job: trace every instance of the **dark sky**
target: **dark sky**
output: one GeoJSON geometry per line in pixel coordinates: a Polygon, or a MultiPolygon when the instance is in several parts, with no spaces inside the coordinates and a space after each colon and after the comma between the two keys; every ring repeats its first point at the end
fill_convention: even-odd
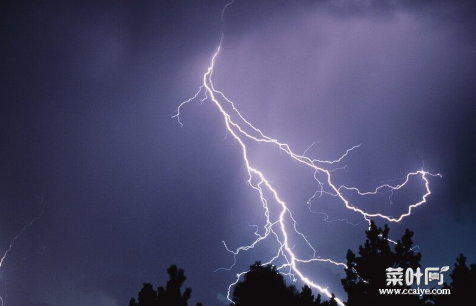
{"type": "MultiPolygon", "coordinates": [[[[220,14],[227,1],[147,1],[1,1],[0,12],[0,256],[15,242],[0,268],[0,295],[8,306],[125,305],[141,289],[143,281],[165,286],[167,266],[175,263],[186,271],[186,285],[193,288],[191,303],[202,301],[205,306],[221,304],[235,275],[257,260],[268,261],[275,251],[273,243],[265,243],[237,258],[237,266],[231,271],[212,271],[233,264],[233,258],[220,243],[224,240],[231,249],[253,242],[254,225],[263,225],[263,211],[257,193],[249,187],[239,145],[231,138],[217,109],[208,101],[195,100],[181,108],[181,125],[173,117],[179,104],[196,93],[224,30],[224,38],[213,76],[214,86],[233,100],[243,116],[266,134],[290,145],[300,155],[312,144],[305,156],[333,160],[355,145],[362,144],[334,169],[336,185],[352,185],[368,191],[422,168],[443,177],[429,179],[432,192],[427,202],[399,224],[391,224],[391,237],[398,240],[406,227],[415,232],[414,240],[422,254],[422,267],[452,265],[459,253],[464,253],[470,262],[476,262],[476,146],[476,5],[471,1],[238,1],[226,9],[223,23],[220,14]],[[14,237],[35,218],[34,223],[14,242],[14,237]]],[[[328,214],[310,214],[307,201],[317,189],[311,173],[272,147],[252,147],[255,164],[263,167],[298,219],[299,228],[315,246],[318,256],[344,262],[346,251],[363,243],[367,224],[362,217],[344,210],[332,197],[312,201],[311,210],[328,214]]],[[[416,179],[410,187],[388,199],[388,194],[382,195],[376,204],[364,197],[355,201],[358,206],[374,212],[397,214],[422,192],[422,183],[416,179]]],[[[339,281],[344,271],[325,265],[316,265],[304,268],[316,280],[345,299],[339,281]]]]}

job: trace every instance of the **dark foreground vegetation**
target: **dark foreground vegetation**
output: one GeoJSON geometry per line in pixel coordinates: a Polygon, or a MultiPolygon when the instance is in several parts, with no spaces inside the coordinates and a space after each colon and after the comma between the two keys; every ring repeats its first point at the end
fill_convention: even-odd
{"type": "MultiPolygon", "coordinates": [[[[389,227],[379,228],[372,222],[370,228],[366,232],[366,239],[364,244],[359,247],[357,254],[349,249],[346,256],[347,264],[344,277],[341,282],[348,296],[345,302],[346,306],[374,306],[381,305],[427,306],[468,305],[474,301],[473,296],[476,291],[476,266],[473,262],[469,267],[464,256],[460,254],[451,272],[445,279],[451,281],[443,284],[441,289],[450,289],[451,295],[385,295],[379,293],[379,289],[388,288],[411,289],[404,283],[400,286],[387,286],[386,269],[390,267],[416,270],[420,265],[421,253],[414,251],[412,239],[413,233],[408,228],[402,238],[395,243],[388,241],[389,227]]],[[[250,268],[243,278],[234,288],[232,299],[236,306],[259,306],[272,305],[295,306],[338,306],[333,294],[330,299],[325,299],[319,294],[314,296],[310,287],[306,285],[299,290],[293,285],[288,285],[283,275],[273,265],[266,265],[256,262],[250,268]]],[[[128,306],[187,306],[192,292],[190,288],[186,288],[182,293],[181,288],[186,278],[183,270],[173,265],[167,269],[170,278],[165,287],[159,287],[155,291],[151,283],[144,283],[142,288],[138,294],[138,299],[132,298],[128,306]]],[[[201,306],[201,302],[196,305],[201,306]]]]}

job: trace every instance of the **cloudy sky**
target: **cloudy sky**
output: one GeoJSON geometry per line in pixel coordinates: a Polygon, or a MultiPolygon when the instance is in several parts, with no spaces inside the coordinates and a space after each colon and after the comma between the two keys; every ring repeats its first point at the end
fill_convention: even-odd
{"type": "MultiPolygon", "coordinates": [[[[221,242],[225,241],[230,250],[253,242],[255,227],[264,225],[264,214],[258,193],[250,188],[240,146],[230,135],[219,112],[209,100],[201,102],[199,98],[181,107],[180,125],[175,117],[178,105],[196,94],[223,32],[222,48],[214,66],[213,83],[232,100],[245,118],[269,136],[288,144],[297,153],[321,160],[335,160],[353,146],[362,144],[340,163],[329,166],[336,185],[354,186],[366,191],[383,184],[395,184],[408,173],[422,169],[443,177],[429,177],[431,192],[428,202],[398,224],[391,224],[391,237],[398,240],[406,227],[415,232],[414,241],[422,255],[422,267],[452,265],[459,253],[464,253],[470,262],[476,262],[476,196],[475,192],[476,78],[476,6],[470,1],[309,1],[236,1],[220,16],[227,1],[153,0],[147,1],[40,1],[3,1],[0,5],[0,145],[0,256],[14,243],[0,267],[0,295],[8,306],[125,305],[140,290],[143,282],[151,282],[155,287],[166,284],[166,268],[173,263],[185,270],[186,284],[193,289],[191,302],[220,306],[235,275],[257,260],[267,261],[276,253],[275,244],[265,242],[238,257],[236,266],[230,271],[215,269],[232,266],[234,259],[221,242]]],[[[359,215],[348,211],[332,196],[310,199],[318,188],[311,171],[294,162],[276,147],[249,145],[254,165],[262,167],[296,218],[301,232],[307,236],[320,257],[344,262],[346,251],[363,243],[367,222],[359,215]]],[[[416,179],[402,192],[369,198],[348,194],[353,203],[366,211],[397,215],[424,192],[422,181],[416,179]]],[[[313,279],[345,299],[338,280],[344,275],[341,268],[314,264],[303,268],[313,279]]],[[[294,250],[301,253],[298,241],[294,250]]]]}

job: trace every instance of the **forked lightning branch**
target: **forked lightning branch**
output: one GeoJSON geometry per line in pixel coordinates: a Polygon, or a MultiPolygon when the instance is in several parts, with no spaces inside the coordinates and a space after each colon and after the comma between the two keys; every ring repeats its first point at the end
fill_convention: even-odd
{"type": "MultiPolygon", "coordinates": [[[[300,269],[298,265],[318,263],[337,265],[345,267],[344,263],[328,258],[316,257],[316,251],[304,234],[298,230],[296,219],[281,195],[260,165],[251,158],[249,152],[249,143],[253,142],[264,145],[273,146],[298,164],[311,170],[315,174],[311,177],[315,182],[316,190],[335,197],[344,208],[360,216],[367,221],[378,218],[393,222],[399,222],[406,217],[410,216],[414,209],[424,204],[431,193],[428,177],[441,175],[433,174],[421,169],[407,174],[400,184],[387,184],[381,185],[370,191],[363,191],[351,186],[338,185],[334,180],[330,166],[346,157],[354,149],[359,146],[350,148],[341,156],[334,160],[318,160],[297,153],[286,143],[268,136],[255,125],[246,119],[226,95],[213,85],[213,76],[216,60],[221,51],[223,39],[223,32],[218,47],[212,57],[208,68],[203,75],[202,83],[195,95],[180,104],[174,117],[182,127],[180,115],[186,105],[196,101],[210,103],[215,106],[222,119],[228,133],[238,145],[241,155],[242,163],[248,175],[248,184],[256,194],[256,204],[264,210],[265,222],[261,225],[263,230],[261,234],[256,233],[256,239],[235,249],[230,249],[225,245],[226,249],[236,257],[241,253],[253,248],[266,240],[274,240],[278,245],[273,256],[263,261],[263,265],[280,263],[277,268],[296,279],[300,280],[331,298],[331,290],[313,280],[313,276],[300,269]],[[397,216],[393,216],[372,212],[368,212],[353,203],[344,195],[344,191],[351,191],[360,196],[376,195],[385,192],[393,192],[407,186],[412,178],[420,178],[422,183],[424,192],[416,202],[410,203],[404,212],[397,216]],[[310,249],[313,256],[304,258],[300,257],[294,249],[295,239],[299,239],[310,249]],[[271,209],[279,213],[271,214],[271,209]]],[[[246,271],[242,271],[228,289],[228,298],[231,302],[230,293],[232,288],[246,271]]],[[[337,303],[343,305],[342,299],[336,298],[337,303]]]]}

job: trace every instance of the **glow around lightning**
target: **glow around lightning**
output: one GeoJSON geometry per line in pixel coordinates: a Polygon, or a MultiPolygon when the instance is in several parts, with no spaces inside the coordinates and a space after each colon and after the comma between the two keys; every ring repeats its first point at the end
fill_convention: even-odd
{"type": "MultiPolygon", "coordinates": [[[[290,276],[294,280],[298,279],[331,298],[331,292],[325,287],[313,281],[311,277],[298,268],[297,264],[321,262],[345,267],[345,264],[331,259],[316,257],[316,251],[303,233],[298,230],[298,224],[287,204],[280,196],[279,192],[261,169],[259,164],[252,162],[249,156],[247,143],[254,142],[274,146],[294,161],[312,170],[314,174],[313,178],[316,182],[317,190],[309,199],[308,205],[315,196],[326,194],[338,198],[340,203],[348,210],[360,215],[368,222],[372,219],[378,218],[393,222],[399,222],[410,215],[414,209],[424,204],[431,193],[428,176],[441,176],[437,174],[432,174],[422,169],[407,174],[399,185],[384,184],[371,191],[360,191],[358,188],[335,184],[332,175],[333,168],[326,168],[343,160],[352,150],[357,149],[360,145],[349,148],[342,156],[333,160],[324,160],[312,159],[306,156],[307,149],[303,154],[299,154],[292,150],[288,144],[266,135],[253,124],[246,120],[233,103],[226,95],[215,87],[212,79],[216,61],[222,49],[223,37],[223,32],[220,41],[207,70],[203,75],[202,84],[196,93],[190,98],[179,105],[176,114],[172,117],[177,119],[179,124],[183,126],[180,116],[183,107],[187,104],[195,101],[206,102],[213,104],[222,118],[227,132],[239,146],[243,163],[248,175],[248,184],[256,192],[265,215],[266,223],[262,224],[263,234],[259,234],[258,227],[255,233],[256,239],[245,245],[232,250],[223,242],[227,251],[233,254],[236,263],[236,257],[242,252],[252,249],[263,241],[273,239],[278,243],[275,255],[262,265],[273,264],[279,260],[284,263],[277,267],[279,271],[290,276]],[[407,185],[412,177],[419,177],[424,185],[424,192],[419,201],[409,204],[406,211],[398,216],[391,216],[379,213],[367,212],[356,206],[344,196],[343,191],[352,192],[361,196],[372,195],[395,191],[407,185]],[[290,238],[291,232],[309,247],[313,254],[311,258],[300,258],[293,249],[294,242],[290,238]],[[273,217],[270,211],[271,204],[280,213],[273,217]]],[[[233,287],[247,271],[237,274],[236,281],[229,285],[227,297],[231,302],[230,294],[233,287]]],[[[341,299],[335,298],[340,305],[344,305],[341,299]]]]}

